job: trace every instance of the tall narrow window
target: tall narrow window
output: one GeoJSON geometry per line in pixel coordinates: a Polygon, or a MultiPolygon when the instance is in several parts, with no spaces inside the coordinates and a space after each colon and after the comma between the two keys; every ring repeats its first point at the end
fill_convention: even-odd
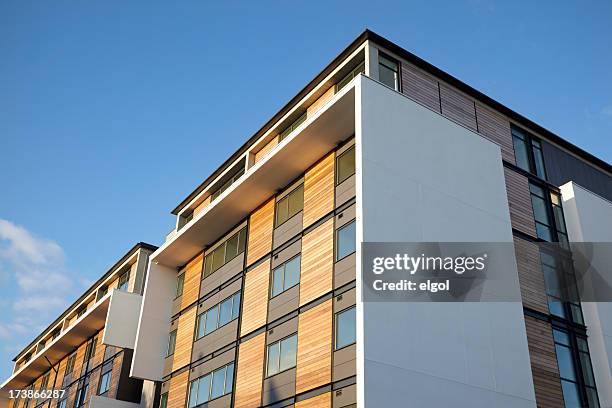
{"type": "Polygon", "coordinates": [[[350,83],[351,80],[360,74],[365,74],[365,62],[362,62],[344,77],[336,84],[335,89],[335,93],[339,92],[340,90],[350,83]]]}
{"type": "Polygon", "coordinates": [[[177,330],[173,330],[175,331],[170,332],[168,338],[167,352],[166,356],[170,356],[170,355],[174,354],[176,343],[177,330]]]}
{"type": "Polygon", "coordinates": [[[167,408],[168,400],[168,394],[167,392],[163,394],[162,394],[160,398],[160,408],[167,408]]]}
{"type": "Polygon", "coordinates": [[[541,264],[544,276],[550,314],[560,318],[565,319],[583,325],[584,323],[580,302],[578,300],[578,294],[575,275],[571,259],[565,257],[558,253],[552,254],[542,249],[540,254],[541,264]]]}
{"type": "Polygon", "coordinates": [[[545,187],[531,182],[529,185],[534,216],[537,236],[545,241],[554,242],[560,242],[562,246],[567,247],[568,239],[560,195],[555,192],[549,190],[545,187]]]}
{"type": "Polygon", "coordinates": [[[512,125],[512,134],[516,165],[522,169],[535,175],[542,179],[546,179],[546,174],[541,142],[536,138],[528,133],[512,125]]]}
{"type": "Polygon", "coordinates": [[[353,146],[348,149],[339,155],[336,160],[336,183],[337,185],[341,183],[347,179],[355,173],[355,147],[353,146]]]}
{"type": "Polygon", "coordinates": [[[336,231],[336,261],[340,260],[351,254],[355,252],[356,248],[356,240],[355,221],[351,221],[350,223],[346,224],[336,231]]]}
{"type": "Polygon", "coordinates": [[[341,312],[336,315],[336,349],[342,348],[354,343],[356,339],[356,307],[352,307],[341,312]]]}
{"type": "Polygon", "coordinates": [[[66,364],[65,373],[64,375],[66,376],[72,373],[74,367],[76,356],[76,352],[75,352],[68,357],[66,364]]]}
{"type": "Polygon", "coordinates": [[[103,394],[107,392],[110,388],[112,370],[108,370],[101,375],[99,383],[99,387],[98,394],[103,394]]]}
{"type": "Polygon", "coordinates": [[[86,378],[86,379],[79,382],[74,402],[74,407],[77,408],[83,406],[84,406],[85,402],[87,398],[87,394],[89,385],[89,381],[87,377],[86,378]]]}
{"type": "Polygon", "coordinates": [[[599,408],[599,403],[591,363],[587,342],[584,338],[574,335],[569,332],[554,328],[553,333],[557,359],[563,394],[566,407],[586,407],[591,408],[595,407],[599,408]]]}
{"type": "Polygon", "coordinates": [[[285,291],[297,285],[300,281],[301,257],[302,256],[298,255],[273,270],[272,289],[272,297],[276,296],[285,291]]]}
{"type": "Polygon", "coordinates": [[[268,347],[267,357],[266,374],[269,377],[291,368],[295,367],[296,363],[297,343],[297,335],[293,335],[271,344],[268,347]]]}
{"type": "Polygon", "coordinates": [[[185,273],[181,273],[181,274],[177,276],[176,289],[175,298],[176,298],[180,297],[183,293],[183,292],[185,273]]]}
{"type": "Polygon", "coordinates": [[[384,84],[396,90],[399,90],[399,63],[395,60],[389,57],[379,54],[379,80],[384,84]]]}
{"type": "Polygon", "coordinates": [[[276,227],[278,227],[298,213],[303,210],[304,194],[303,185],[300,185],[282,198],[276,203],[276,227]]]}
{"type": "Polygon", "coordinates": [[[119,290],[126,291],[128,290],[129,281],[130,273],[130,269],[126,271],[120,275],[117,289],[119,290]]]}

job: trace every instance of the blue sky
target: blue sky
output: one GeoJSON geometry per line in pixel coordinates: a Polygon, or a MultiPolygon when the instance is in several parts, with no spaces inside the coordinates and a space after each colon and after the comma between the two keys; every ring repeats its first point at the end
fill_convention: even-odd
{"type": "Polygon", "coordinates": [[[365,28],[370,28],[608,162],[612,159],[612,2],[498,2],[479,0],[446,2],[304,1],[285,2],[109,1],[88,2],[9,0],[0,2],[0,311],[0,378],[9,376],[14,354],[138,241],[160,244],[175,222],[168,212],[248,138],[365,28]]]}

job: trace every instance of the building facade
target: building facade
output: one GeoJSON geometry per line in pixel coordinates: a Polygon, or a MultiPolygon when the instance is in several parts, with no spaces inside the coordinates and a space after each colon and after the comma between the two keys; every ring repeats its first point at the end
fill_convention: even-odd
{"type": "MultiPolygon", "coordinates": [[[[555,267],[537,245],[544,242],[612,242],[612,171],[610,165],[573,145],[376,34],[366,30],[235,153],[173,210],[177,223],[160,248],[151,253],[132,302],[110,298],[105,321],[107,344],[120,345],[130,368],[113,377],[140,382],[141,398],[119,398],[146,407],[379,407],[386,406],[477,407],[612,407],[612,312],[605,303],[563,302],[548,272],[555,267]],[[515,248],[510,270],[522,302],[444,303],[363,302],[362,242],[506,242],[515,248]]],[[[41,369],[15,382],[23,361],[48,334],[44,334],[17,357],[14,375],[2,387],[48,387],[41,369]]],[[[86,381],[80,380],[64,406],[81,406],[77,392],[86,381]]]]}

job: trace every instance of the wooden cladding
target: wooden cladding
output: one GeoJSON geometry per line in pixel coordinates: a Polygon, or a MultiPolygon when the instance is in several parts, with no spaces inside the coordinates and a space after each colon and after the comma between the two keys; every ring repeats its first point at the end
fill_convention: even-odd
{"type": "Polygon", "coordinates": [[[504,168],[504,173],[512,227],[522,232],[532,236],[536,236],[535,226],[528,179],[524,176],[508,168],[504,168]]]}
{"type": "Polygon", "coordinates": [[[559,376],[559,372],[556,357],[555,347],[550,323],[529,316],[525,316],[525,320],[529,351],[536,398],[538,408],[555,408],[564,406],[563,398],[559,376]]]}
{"type": "Polygon", "coordinates": [[[303,237],[302,242],[301,270],[300,285],[300,306],[305,304],[332,290],[333,280],[333,260],[334,252],[333,248],[334,234],[334,220],[331,218],[303,237]]]}
{"type": "Polygon", "coordinates": [[[168,393],[168,397],[167,408],[184,408],[186,405],[187,394],[187,390],[189,382],[189,370],[172,377],[170,380],[170,384],[168,393]]]}
{"type": "Polygon", "coordinates": [[[474,102],[473,100],[455,89],[445,84],[440,84],[440,88],[442,111],[442,115],[447,117],[475,131],[477,130],[476,117],[474,102]]]}
{"type": "Polygon", "coordinates": [[[326,156],[305,173],[304,180],[304,195],[303,218],[303,224],[304,228],[308,227],[334,209],[334,175],[335,153],[333,152],[326,156]]]}
{"type": "Polygon", "coordinates": [[[194,218],[200,213],[210,204],[212,195],[207,197],[207,198],[202,201],[199,205],[194,208],[193,213],[193,218],[194,218]]]}
{"type": "Polygon", "coordinates": [[[519,280],[523,305],[546,314],[549,313],[543,272],[541,266],[539,247],[536,243],[527,241],[520,238],[515,237],[514,242],[518,271],[519,280]]]}
{"type": "Polygon", "coordinates": [[[234,406],[236,408],[250,408],[260,406],[261,402],[265,351],[265,338],[266,334],[265,332],[240,344],[237,366],[234,406]]]}
{"type": "Polygon", "coordinates": [[[175,371],[189,364],[191,359],[191,355],[195,324],[195,318],[197,307],[194,306],[183,314],[178,318],[178,325],[175,348],[175,352],[173,356],[172,371],[175,371]]]}
{"type": "Polygon", "coordinates": [[[307,117],[309,118],[313,116],[322,106],[334,96],[335,92],[335,88],[336,87],[332,86],[326,90],[320,97],[307,108],[307,117]]]}
{"type": "Polygon", "coordinates": [[[331,366],[332,360],[332,354],[333,300],[329,299],[323,303],[299,315],[298,328],[298,337],[296,379],[296,393],[301,393],[329,383],[331,382],[332,370],[331,366]]]}
{"type": "Polygon", "coordinates": [[[254,163],[257,163],[259,161],[269,153],[278,145],[279,141],[278,135],[264,145],[260,150],[255,153],[254,158],[254,163]]]}
{"type": "Polygon", "coordinates": [[[182,273],[184,274],[183,292],[181,298],[181,305],[179,310],[183,310],[183,309],[197,301],[199,294],[200,284],[203,265],[203,260],[204,254],[203,252],[189,262],[182,273]]]}
{"type": "Polygon", "coordinates": [[[502,159],[514,164],[515,164],[514,150],[509,120],[505,117],[490,109],[476,102],[476,112],[479,132],[489,139],[500,145],[501,149],[502,159]]]}
{"type": "Polygon", "coordinates": [[[249,226],[247,260],[247,265],[250,265],[268,253],[272,249],[272,244],[274,221],[275,199],[273,196],[272,198],[250,215],[249,226]]]}
{"type": "Polygon", "coordinates": [[[402,92],[418,102],[440,113],[440,97],[437,79],[422,71],[411,64],[402,63],[402,92]]]}
{"type": "Polygon", "coordinates": [[[326,392],[315,397],[300,401],[295,404],[295,408],[331,408],[331,392],[326,392]]]}
{"type": "Polygon", "coordinates": [[[245,279],[243,301],[241,332],[241,337],[266,324],[267,318],[268,295],[271,259],[267,259],[252,270],[247,272],[245,279]]]}

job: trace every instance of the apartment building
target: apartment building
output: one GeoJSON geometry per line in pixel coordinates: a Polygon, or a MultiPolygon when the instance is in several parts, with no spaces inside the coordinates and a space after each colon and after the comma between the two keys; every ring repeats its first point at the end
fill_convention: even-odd
{"type": "MultiPolygon", "coordinates": [[[[153,396],[140,401],[141,406],[178,407],[424,407],[612,407],[611,347],[612,311],[604,304],[561,301],[548,271],[555,268],[537,246],[543,242],[612,242],[612,170],[609,164],[584,151],[373,32],[366,30],[256,133],[172,211],[177,223],[161,247],[150,253],[143,294],[122,316],[122,326],[134,329],[118,331],[112,344],[122,344],[132,358],[128,377],[155,384],[153,396]],[[362,299],[362,244],[366,242],[500,242],[514,245],[512,271],[522,302],[441,303],[367,302],[362,299]]],[[[21,381],[22,386],[40,387],[37,374],[21,381]]]]}
{"type": "Polygon", "coordinates": [[[123,320],[125,315],[138,316],[149,255],[158,247],[139,242],[114,264],[108,271],[14,358],[13,374],[2,385],[0,390],[4,405],[12,408],[57,407],[139,407],[141,400],[154,399],[154,383],[147,383],[129,376],[132,357],[134,332],[126,334],[123,320]],[[15,390],[25,390],[17,399],[15,390]],[[56,390],[64,392],[46,393],[45,390],[56,390]]]}

